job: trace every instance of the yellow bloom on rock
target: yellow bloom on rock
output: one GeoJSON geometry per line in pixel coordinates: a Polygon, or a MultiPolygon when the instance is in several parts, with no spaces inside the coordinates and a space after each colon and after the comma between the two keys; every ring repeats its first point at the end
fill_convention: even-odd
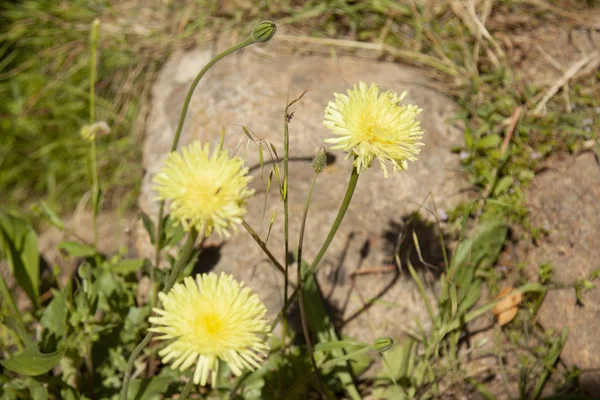
{"type": "Polygon", "coordinates": [[[407,92],[398,95],[390,92],[379,93],[379,87],[373,83],[369,87],[363,81],[348,91],[348,95],[334,93],[335,101],[329,102],[325,110],[324,124],[329,128],[336,137],[326,139],[325,142],[334,144],[333,149],[341,149],[347,152],[349,157],[354,156],[354,165],[359,173],[370,167],[373,161],[377,157],[385,177],[388,176],[386,164],[388,161],[392,166],[394,172],[406,170],[407,166],[407,161],[416,159],[422,145],[423,131],[415,117],[423,111],[415,105],[405,105],[401,104],[407,92]]]}
{"type": "Polygon", "coordinates": [[[243,369],[256,369],[268,353],[269,347],[265,340],[271,330],[265,318],[266,308],[255,293],[234,279],[231,275],[210,273],[197,275],[195,280],[188,276],[183,283],[176,284],[168,294],[158,293],[164,309],[153,309],[159,316],[149,318],[149,322],[158,325],[148,330],[163,334],[156,339],[172,341],[164,348],[158,352],[164,363],[172,362],[172,368],[184,370],[196,364],[193,380],[195,384],[206,385],[210,372],[212,385],[215,384],[220,359],[228,364],[235,375],[241,375],[243,369]]]}
{"type": "Polygon", "coordinates": [[[227,151],[222,149],[216,149],[210,154],[210,144],[202,145],[199,141],[195,141],[188,146],[182,149],[181,153],[175,152],[170,153],[165,164],[153,180],[159,199],[170,200],[170,213],[173,218],[180,221],[186,231],[193,227],[199,232],[208,236],[214,228],[221,237],[228,237],[230,229],[235,230],[242,220],[246,212],[246,199],[255,192],[247,187],[252,177],[248,175],[248,168],[244,167],[244,161],[239,157],[229,158],[227,151]]]}

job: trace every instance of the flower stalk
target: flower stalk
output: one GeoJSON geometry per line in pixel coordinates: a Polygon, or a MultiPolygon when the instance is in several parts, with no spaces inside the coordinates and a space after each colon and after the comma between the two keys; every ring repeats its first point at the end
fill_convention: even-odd
{"type": "MultiPolygon", "coordinates": [[[[276,25],[272,22],[268,21],[264,21],[255,26],[250,36],[219,54],[203,67],[193,81],[186,96],[180,115],[174,138],[172,143],[171,152],[177,149],[191,99],[196,88],[203,76],[219,61],[229,55],[250,45],[257,43],[264,43],[270,40],[274,35],[276,31],[276,25]]],[[[154,271],[160,260],[160,252],[162,248],[161,240],[164,228],[164,212],[165,200],[161,200],[159,207],[158,217],[155,241],[155,262],[150,268],[150,276],[153,283],[154,281],[154,271]]],[[[156,302],[156,292],[153,287],[151,298],[151,305],[154,306],[156,302]]]]}
{"type": "MultiPolygon", "coordinates": [[[[172,288],[183,268],[189,261],[193,252],[194,246],[198,237],[198,232],[194,229],[192,229],[178,259],[169,276],[163,292],[167,292],[172,288]]],[[[129,357],[125,372],[122,389],[120,395],[120,400],[127,400],[128,389],[135,361],[139,355],[148,345],[155,333],[149,331],[142,341],[138,344],[129,357]]]]}

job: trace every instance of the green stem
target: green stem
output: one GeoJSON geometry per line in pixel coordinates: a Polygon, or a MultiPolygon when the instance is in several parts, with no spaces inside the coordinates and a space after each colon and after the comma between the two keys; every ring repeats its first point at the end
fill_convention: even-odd
{"type": "MultiPolygon", "coordinates": [[[[189,260],[192,254],[199,233],[194,229],[192,229],[178,259],[169,276],[166,284],[162,291],[162,292],[167,293],[173,286],[182,270],[189,260]]],[[[144,338],[133,351],[130,356],[127,365],[123,382],[123,385],[120,396],[121,400],[127,400],[127,395],[129,383],[134,364],[136,359],[143,350],[147,347],[153,336],[153,332],[148,332],[144,338]]]]}
{"type": "Polygon", "coordinates": [[[266,244],[258,235],[252,227],[245,221],[242,221],[242,225],[247,231],[263,251],[268,257],[276,268],[283,274],[285,274],[285,270],[284,268],[269,250],[266,244]]]}
{"type": "Polygon", "coordinates": [[[337,231],[346,213],[354,193],[359,175],[357,170],[353,165],[351,176],[348,185],[346,193],[339,211],[327,237],[321,248],[310,267],[305,280],[310,278],[315,273],[322,258],[327,250],[337,231]]]}
{"type": "MultiPolygon", "coordinates": [[[[284,158],[283,162],[284,172],[282,187],[282,196],[284,212],[284,295],[283,299],[285,304],[288,299],[289,273],[289,219],[288,196],[289,162],[289,131],[288,126],[289,124],[288,111],[290,104],[285,106],[284,116],[284,158]]],[[[287,323],[287,318],[284,316],[282,331],[282,346],[283,352],[285,355],[286,345],[285,347],[288,328],[287,323]]]]}
{"type": "Polygon", "coordinates": [[[97,222],[99,209],[98,205],[99,197],[99,189],[98,178],[97,163],[96,146],[96,142],[97,141],[93,140],[90,145],[91,172],[92,176],[92,196],[93,218],[93,242],[94,248],[98,248],[98,231],[97,222]]]}
{"type": "Polygon", "coordinates": [[[193,382],[193,377],[190,377],[190,378],[186,384],[181,394],[178,399],[179,400],[185,400],[191,392],[192,390],[195,386],[193,382]]]}
{"type": "Polygon", "coordinates": [[[303,332],[309,353],[312,365],[316,376],[320,394],[322,399],[326,398],[321,375],[314,357],[314,348],[310,336],[304,301],[304,296],[302,284],[302,259],[303,241],[306,221],[309,207],[317,177],[320,175],[316,172],[310,185],[303,214],[299,236],[299,241],[297,255],[297,278],[299,303],[299,307],[303,332]]]}
{"type": "MultiPolygon", "coordinates": [[[[95,19],[92,25],[90,40],[91,44],[90,82],[90,91],[89,95],[90,111],[90,124],[95,124],[95,86],[97,79],[97,54],[99,30],[99,20],[95,19]]],[[[98,207],[99,188],[98,183],[97,161],[96,150],[96,137],[91,142],[90,154],[91,162],[92,188],[93,225],[93,244],[96,249],[98,245],[98,237],[97,220],[99,208],[98,207]]]]}
{"type": "MultiPolygon", "coordinates": [[[[333,239],[345,215],[355,190],[359,175],[355,167],[353,165],[352,171],[345,196],[339,210],[335,220],[326,239],[316,257],[304,276],[303,281],[305,283],[313,276],[317,269],[321,260],[333,239]]],[[[290,304],[294,302],[298,294],[298,288],[292,294],[288,302],[284,306],[282,310],[278,315],[272,325],[273,329],[278,324],[282,317],[286,314],[290,304]]]]}
{"type": "MultiPolygon", "coordinates": [[[[194,79],[187,93],[180,115],[173,142],[170,152],[176,151],[185,121],[190,102],[193,94],[200,81],[207,71],[219,61],[230,54],[256,42],[251,35],[249,37],[224,51],[213,58],[210,62],[206,64],[194,79]]],[[[160,258],[161,244],[161,237],[164,229],[163,222],[165,201],[163,199],[159,205],[158,220],[155,241],[156,254],[155,257],[155,262],[150,268],[150,277],[153,283],[154,269],[158,264],[160,258]]],[[[156,291],[152,290],[150,301],[152,306],[156,303],[156,291]]]]}

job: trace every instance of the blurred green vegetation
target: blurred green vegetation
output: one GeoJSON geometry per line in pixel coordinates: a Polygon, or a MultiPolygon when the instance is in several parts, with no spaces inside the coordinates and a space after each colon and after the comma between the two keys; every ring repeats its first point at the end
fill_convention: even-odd
{"type": "MultiPolygon", "coordinates": [[[[5,204],[25,206],[32,200],[44,198],[64,212],[73,205],[89,187],[87,164],[89,144],[79,137],[80,128],[89,122],[89,72],[90,68],[89,33],[91,23],[98,14],[102,4],[92,5],[86,1],[60,2],[50,0],[28,1],[3,2],[0,9],[0,96],[3,100],[0,104],[0,192],[5,194],[1,201],[5,204]]],[[[111,136],[99,141],[99,168],[110,197],[119,198],[125,207],[134,204],[141,174],[138,136],[135,131],[135,122],[144,95],[137,90],[148,80],[147,71],[154,66],[148,63],[140,70],[138,66],[144,45],[123,34],[110,34],[110,26],[105,26],[101,38],[101,54],[99,68],[97,111],[98,120],[105,120],[112,128],[111,136]]]]}

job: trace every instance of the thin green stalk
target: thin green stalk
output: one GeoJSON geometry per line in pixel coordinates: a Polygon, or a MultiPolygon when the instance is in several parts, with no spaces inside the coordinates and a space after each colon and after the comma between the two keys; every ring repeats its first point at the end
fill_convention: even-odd
{"type": "Polygon", "coordinates": [[[309,353],[312,365],[315,372],[320,393],[322,399],[326,398],[321,375],[314,357],[314,348],[310,336],[305,307],[302,280],[302,259],[303,241],[306,221],[309,207],[314,187],[319,173],[315,173],[308,192],[300,229],[297,256],[297,278],[299,303],[299,307],[303,332],[309,353]]]}
{"type": "Polygon", "coordinates": [[[310,278],[315,273],[322,258],[327,250],[337,231],[346,213],[354,193],[359,175],[357,170],[353,165],[352,171],[345,196],[339,211],[327,237],[321,248],[310,267],[305,280],[310,278]]]}
{"type": "MultiPolygon", "coordinates": [[[[291,115],[289,113],[289,108],[303,97],[307,91],[304,91],[299,97],[286,105],[284,112],[284,174],[282,186],[282,197],[284,208],[284,262],[285,267],[284,280],[284,305],[288,300],[289,274],[289,209],[288,205],[289,171],[289,123],[291,119],[291,115]]],[[[285,353],[285,345],[287,333],[287,320],[284,315],[282,334],[282,344],[285,353]]]]}
{"type": "Polygon", "coordinates": [[[252,227],[243,219],[242,225],[261,248],[271,261],[276,268],[283,274],[285,274],[285,269],[274,256],[267,247],[265,242],[261,239],[252,227]]]}
{"type": "MultiPolygon", "coordinates": [[[[172,288],[183,268],[188,262],[192,254],[199,233],[194,229],[192,229],[178,259],[169,276],[166,284],[162,291],[162,292],[166,293],[172,288]]],[[[147,347],[153,336],[153,332],[148,332],[144,338],[133,351],[130,356],[127,365],[123,382],[123,385],[120,396],[121,400],[127,400],[127,394],[133,368],[136,359],[143,350],[147,347]]]]}
{"type": "MultiPolygon", "coordinates": [[[[355,190],[359,175],[355,167],[353,167],[345,196],[339,210],[335,220],[326,239],[317,255],[305,275],[303,281],[304,283],[313,276],[317,269],[319,264],[335,235],[344,217],[350,203],[355,190]]],[[[288,302],[284,306],[282,310],[278,315],[272,325],[273,329],[278,324],[282,317],[286,314],[290,304],[294,302],[298,294],[298,288],[292,294],[288,302]]]]}
{"type": "MultiPolygon", "coordinates": [[[[276,29],[275,24],[267,21],[259,24],[254,28],[251,35],[244,40],[227,49],[213,58],[210,62],[205,65],[194,79],[187,93],[180,115],[174,138],[170,152],[176,151],[185,121],[189,105],[193,94],[200,81],[209,69],[213,67],[216,63],[228,55],[233,53],[255,43],[263,43],[271,39],[274,34],[276,29]]],[[[159,203],[159,209],[155,243],[156,249],[155,262],[150,268],[150,278],[154,283],[154,269],[158,263],[160,258],[161,242],[160,240],[164,230],[163,222],[165,201],[164,200],[159,203]]],[[[152,306],[156,301],[156,292],[153,288],[153,292],[150,298],[152,306]]]]}
{"type": "Polygon", "coordinates": [[[191,392],[192,390],[195,386],[193,382],[193,377],[190,377],[190,378],[186,384],[181,394],[178,399],[179,400],[185,400],[191,392]]]}
{"type": "MultiPolygon", "coordinates": [[[[95,19],[92,24],[91,35],[90,39],[91,45],[90,81],[90,91],[89,95],[90,111],[90,124],[95,124],[95,86],[97,79],[97,52],[100,20],[95,19]]],[[[98,205],[99,197],[98,175],[97,168],[96,141],[95,138],[91,140],[90,149],[91,166],[92,184],[92,196],[93,218],[93,243],[96,249],[98,245],[98,237],[97,220],[99,209],[98,205]]]]}

